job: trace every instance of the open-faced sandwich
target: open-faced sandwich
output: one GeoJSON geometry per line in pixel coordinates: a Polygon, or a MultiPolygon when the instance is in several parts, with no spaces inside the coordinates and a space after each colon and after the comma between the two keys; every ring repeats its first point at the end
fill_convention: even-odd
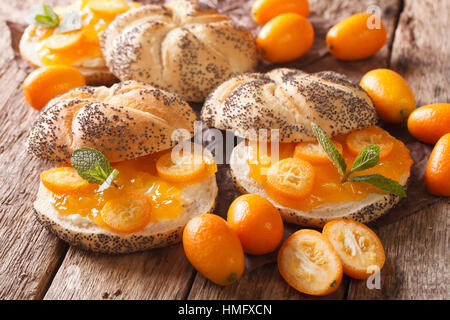
{"type": "Polygon", "coordinates": [[[121,81],[130,80],[139,80],[148,82],[159,87],[176,93],[186,100],[196,102],[203,102],[210,91],[227,79],[241,73],[254,71],[257,64],[257,53],[255,43],[249,31],[243,27],[237,25],[228,18],[207,5],[196,0],[176,0],[163,5],[146,5],[129,11],[119,16],[111,23],[103,34],[101,40],[101,48],[107,64],[110,69],[121,81]]]}
{"type": "Polygon", "coordinates": [[[120,0],[74,0],[71,5],[54,7],[44,4],[31,9],[28,18],[30,24],[25,30],[20,42],[20,51],[23,58],[34,67],[39,67],[49,65],[69,65],[77,68],[86,78],[87,84],[101,84],[112,83],[116,78],[107,68],[100,49],[99,39],[108,25],[112,22],[117,15],[137,6],[137,3],[120,0]]]}
{"type": "Polygon", "coordinates": [[[322,227],[328,221],[339,218],[345,218],[366,222],[375,219],[393,207],[405,193],[404,189],[410,174],[410,168],[413,162],[405,145],[378,126],[376,112],[370,97],[360,86],[349,81],[345,76],[331,72],[309,74],[293,69],[277,69],[265,74],[245,74],[228,80],[211,93],[202,110],[202,120],[209,126],[232,131],[238,136],[246,138],[232,150],[230,162],[231,172],[236,184],[242,192],[258,194],[270,200],[279,210],[286,221],[302,225],[322,227]],[[277,154],[274,158],[274,148],[277,154]]]}
{"type": "Polygon", "coordinates": [[[216,165],[211,155],[188,141],[194,135],[194,123],[196,116],[190,106],[176,95],[137,81],[128,81],[108,87],[83,87],[72,90],[51,100],[41,113],[33,126],[28,139],[28,150],[38,158],[59,163],[56,167],[41,173],[41,181],[34,207],[39,221],[66,242],[93,251],[112,253],[125,253],[168,245],[180,241],[182,229],[191,217],[212,211],[218,191],[215,178],[216,165]]]}

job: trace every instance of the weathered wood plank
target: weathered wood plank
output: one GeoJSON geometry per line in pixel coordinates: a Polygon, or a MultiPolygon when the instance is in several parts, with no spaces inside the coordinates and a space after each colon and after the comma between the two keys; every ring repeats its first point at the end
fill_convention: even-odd
{"type": "Polygon", "coordinates": [[[37,114],[24,101],[21,85],[26,73],[15,60],[15,55],[11,47],[11,34],[5,22],[0,22],[0,46],[2,50],[0,57],[0,85],[2,92],[0,99],[0,203],[0,299],[33,299],[42,297],[55,270],[66,250],[66,246],[43,229],[34,218],[31,208],[38,182],[38,173],[41,169],[42,164],[28,156],[23,145],[30,126],[37,114]]]}
{"type": "MultiPolygon", "coordinates": [[[[352,281],[349,290],[348,299],[449,299],[448,274],[449,255],[448,250],[449,237],[448,230],[450,219],[450,203],[447,198],[438,204],[412,216],[407,217],[392,225],[380,227],[379,234],[384,244],[387,257],[387,265],[382,271],[382,285],[381,290],[368,290],[363,282],[352,281]]],[[[446,85],[450,82],[450,44],[448,40],[441,41],[447,36],[450,25],[448,18],[450,10],[450,3],[444,0],[440,1],[422,1],[406,0],[401,14],[392,49],[391,67],[404,76],[414,91],[418,106],[431,103],[449,101],[449,92],[446,85]]]]}
{"type": "MultiPolygon", "coordinates": [[[[389,45],[393,37],[397,14],[400,9],[400,0],[380,1],[360,1],[356,2],[342,1],[328,1],[312,0],[310,4],[312,16],[320,16],[332,22],[336,22],[355,13],[366,11],[369,6],[375,3],[381,8],[382,20],[388,32],[388,41],[384,48],[372,58],[362,61],[349,63],[341,62],[328,54],[323,57],[304,66],[302,60],[280,65],[281,66],[296,67],[300,64],[304,70],[311,72],[329,70],[341,72],[357,80],[367,71],[376,67],[386,66],[389,56],[389,45]]],[[[195,279],[191,290],[188,299],[311,299],[311,297],[297,292],[288,286],[279,274],[276,264],[270,264],[247,273],[234,285],[224,288],[217,286],[198,273],[195,279]]],[[[326,51],[325,38],[326,30],[322,27],[315,32],[320,32],[320,37],[316,36],[315,41],[323,41],[315,45],[316,52],[326,51]]],[[[337,292],[325,298],[332,299],[345,299],[345,291],[349,282],[346,279],[337,292]]],[[[233,9],[231,5],[227,12],[233,17],[233,9]]],[[[238,21],[246,18],[238,16],[238,21]]]]}
{"type": "Polygon", "coordinates": [[[195,271],[186,259],[181,245],[174,246],[133,254],[116,256],[100,254],[95,254],[71,247],[46,294],[44,299],[185,299],[189,291],[195,271]]]}

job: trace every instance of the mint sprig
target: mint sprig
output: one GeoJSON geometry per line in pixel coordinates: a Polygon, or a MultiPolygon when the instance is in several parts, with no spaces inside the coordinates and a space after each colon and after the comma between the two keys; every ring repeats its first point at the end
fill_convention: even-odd
{"type": "Polygon", "coordinates": [[[48,5],[45,2],[40,5],[35,6],[30,9],[27,15],[26,20],[29,24],[33,24],[45,28],[50,28],[48,29],[55,28],[59,23],[59,19],[57,15],[54,11],[52,7],[48,5]]]}
{"type": "Polygon", "coordinates": [[[57,33],[63,33],[77,30],[81,29],[82,25],[82,19],[80,13],[75,11],[70,11],[66,12],[61,20],[50,5],[47,5],[45,2],[40,5],[32,7],[29,11],[27,15],[26,20],[29,24],[33,24],[40,27],[50,29],[56,28],[54,32],[57,33]]]}
{"type": "Polygon", "coordinates": [[[114,185],[114,181],[120,172],[116,169],[113,169],[104,154],[97,150],[92,148],[83,147],[74,151],[71,157],[71,163],[73,167],[82,178],[90,183],[101,185],[95,192],[102,192],[107,189],[112,185],[114,185]]]}
{"type": "Polygon", "coordinates": [[[406,193],[403,187],[398,182],[378,174],[361,175],[352,177],[349,177],[352,173],[365,170],[374,167],[379,163],[380,157],[380,147],[377,145],[368,145],[362,149],[355,159],[350,170],[347,172],[347,167],[344,159],[332,141],[327,136],[323,130],[319,126],[312,122],[311,125],[313,132],[322,148],[326,153],[330,159],[337,168],[342,178],[341,181],[343,183],[347,181],[367,183],[380,189],[402,197],[406,197],[406,193]]]}

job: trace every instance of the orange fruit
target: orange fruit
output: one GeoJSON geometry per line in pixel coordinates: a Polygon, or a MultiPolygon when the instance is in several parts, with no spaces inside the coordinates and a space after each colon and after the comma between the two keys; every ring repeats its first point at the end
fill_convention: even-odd
{"type": "Polygon", "coordinates": [[[23,89],[26,101],[35,109],[40,110],[53,98],[74,88],[86,85],[85,77],[81,73],[80,71],[73,67],[62,65],[56,65],[52,66],[48,66],[39,68],[30,73],[25,80],[23,84],[23,89]]]}
{"type": "Polygon", "coordinates": [[[54,193],[58,194],[62,194],[64,193],[69,194],[77,192],[87,192],[92,191],[98,186],[94,184],[91,184],[79,176],[76,170],[72,167],[56,167],[41,173],[40,176],[42,184],[49,190],[54,193]]]}
{"type": "Polygon", "coordinates": [[[314,185],[315,174],[313,166],[307,161],[296,158],[286,158],[274,164],[268,169],[266,178],[267,186],[272,192],[285,197],[294,198],[301,198],[310,193],[314,185]]]}
{"type": "Polygon", "coordinates": [[[177,157],[177,155],[171,153],[173,152],[169,152],[164,154],[157,160],[156,165],[156,169],[159,176],[164,179],[168,181],[175,182],[186,182],[196,178],[200,176],[205,172],[206,168],[205,162],[203,160],[202,156],[189,152],[184,152],[177,157]]]}
{"type": "MultiPolygon", "coordinates": [[[[331,161],[326,152],[321,147],[318,142],[300,142],[295,145],[294,157],[297,158],[303,159],[313,164],[323,164],[330,163],[331,161]]],[[[343,148],[339,142],[332,140],[338,151],[343,155],[343,148]]]]}
{"type": "Polygon", "coordinates": [[[354,131],[346,137],[346,145],[348,149],[353,155],[357,156],[361,150],[365,147],[369,145],[378,145],[380,148],[380,159],[384,159],[392,152],[394,145],[394,141],[387,132],[380,128],[376,126],[372,126],[361,130],[354,131]]]}
{"type": "Polygon", "coordinates": [[[271,202],[261,196],[254,194],[246,194],[235,199],[229,208],[227,218],[228,223],[238,236],[245,252],[256,255],[265,254],[274,251],[282,239],[284,227],[282,219],[279,212],[271,202]]]}
{"type": "Polygon", "coordinates": [[[150,222],[151,216],[151,203],[149,198],[143,194],[131,192],[128,192],[121,195],[120,197],[112,199],[106,202],[101,211],[101,220],[110,228],[115,231],[129,233],[138,231],[142,229],[150,222]]]}
{"type": "Polygon", "coordinates": [[[287,283],[300,292],[312,295],[326,295],[336,291],[342,281],[343,269],[341,260],[333,247],[326,237],[319,232],[314,230],[302,229],[291,235],[283,244],[278,254],[278,268],[280,273],[287,283]]]}
{"type": "Polygon", "coordinates": [[[258,24],[263,25],[272,19],[281,14],[286,13],[295,13],[303,16],[306,18],[309,14],[309,5],[308,0],[256,0],[252,6],[251,12],[254,19],[258,24]]]}
{"type": "Polygon", "coordinates": [[[334,26],[329,30],[326,36],[326,41],[329,52],[338,59],[345,60],[360,60],[372,56],[382,48],[386,41],[386,29],[380,20],[379,28],[371,28],[371,21],[377,18],[369,13],[359,13],[345,19],[334,26]]]}
{"type": "Polygon", "coordinates": [[[450,133],[447,133],[440,138],[434,147],[429,159],[427,165],[425,173],[425,181],[428,192],[435,195],[442,196],[450,196],[450,133]]]}
{"type": "Polygon", "coordinates": [[[400,123],[407,119],[410,113],[414,110],[416,103],[413,92],[407,82],[397,73],[388,69],[375,69],[365,74],[360,82],[361,87],[367,92],[372,99],[378,114],[382,120],[391,123],[400,123]]]}
{"type": "Polygon", "coordinates": [[[230,285],[242,276],[245,266],[244,253],[241,244],[237,235],[224,219],[214,214],[202,214],[191,219],[186,225],[183,234],[183,245],[186,256],[192,265],[204,276],[218,285],[230,285]]]}
{"type": "Polygon", "coordinates": [[[256,40],[257,48],[263,58],[271,62],[284,62],[296,59],[302,56],[309,50],[313,43],[314,39],[314,30],[312,26],[306,18],[296,13],[285,13],[277,16],[264,25],[260,31],[256,40]]]}
{"type": "Polygon", "coordinates": [[[323,229],[323,234],[331,243],[341,259],[343,266],[343,272],[350,277],[357,279],[365,279],[374,273],[382,269],[385,262],[385,254],[381,242],[375,233],[364,224],[350,220],[339,219],[328,222],[323,229]]]}
{"type": "Polygon", "coordinates": [[[450,132],[450,103],[443,103],[441,104],[435,104],[423,106],[414,110],[410,115],[407,123],[409,132],[416,138],[424,142],[431,144],[435,143],[445,134],[450,132]]]}

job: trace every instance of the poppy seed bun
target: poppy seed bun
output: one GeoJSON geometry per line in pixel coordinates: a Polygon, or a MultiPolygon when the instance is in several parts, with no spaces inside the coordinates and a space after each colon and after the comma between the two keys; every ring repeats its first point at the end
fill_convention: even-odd
{"type": "Polygon", "coordinates": [[[39,158],[50,161],[63,162],[68,162],[73,151],[82,147],[92,147],[104,153],[111,162],[121,161],[146,155],[170,148],[180,141],[180,135],[184,140],[192,137],[194,133],[194,123],[196,116],[191,107],[176,95],[156,88],[143,82],[133,81],[114,84],[111,88],[103,87],[82,87],[74,89],[51,100],[39,115],[30,132],[27,142],[29,151],[39,158]]]}
{"type": "Polygon", "coordinates": [[[34,203],[35,213],[39,222],[61,239],[70,244],[90,251],[108,253],[128,253],[166,246],[179,242],[185,224],[193,217],[205,213],[212,212],[218,191],[215,178],[213,174],[201,182],[187,186],[181,189],[181,198],[183,202],[183,210],[178,217],[172,219],[160,220],[150,223],[142,230],[132,233],[117,233],[98,226],[88,218],[76,214],[66,216],[60,215],[53,205],[52,194],[40,183],[37,199],[34,203]]]}
{"type": "MultiPolygon", "coordinates": [[[[279,129],[279,142],[315,141],[310,125],[311,121],[319,125],[325,132],[329,136],[348,133],[352,131],[375,125],[377,121],[376,111],[369,95],[358,85],[350,81],[346,76],[329,71],[310,74],[294,69],[279,68],[265,74],[259,73],[243,74],[228,80],[215,89],[206,100],[201,115],[202,119],[208,126],[232,131],[238,136],[252,140],[256,140],[253,133],[262,129],[279,129]]],[[[266,136],[270,140],[270,130],[266,136]]]]}
{"type": "Polygon", "coordinates": [[[121,81],[131,79],[146,81],[163,89],[175,92],[188,101],[199,102],[203,101],[210,91],[228,78],[241,73],[254,71],[257,64],[257,53],[253,38],[248,30],[233,23],[230,19],[204,4],[194,1],[176,1],[163,5],[148,5],[133,9],[120,15],[108,26],[101,39],[101,48],[108,67],[121,81]]]}
{"type": "MultiPolygon", "coordinates": [[[[255,180],[249,175],[248,156],[244,140],[233,149],[230,160],[230,166],[231,172],[234,182],[242,193],[246,193],[257,194],[267,199],[275,205],[281,214],[283,219],[287,222],[298,224],[303,226],[316,227],[321,228],[329,221],[341,218],[349,219],[365,223],[375,220],[385,213],[399,202],[400,198],[398,195],[383,193],[371,193],[361,200],[350,202],[333,203],[319,206],[310,211],[302,211],[284,206],[269,197],[261,184],[255,180]]],[[[409,172],[399,179],[400,184],[406,187],[409,176],[409,172]]]]}
{"type": "MultiPolygon", "coordinates": [[[[101,56],[96,58],[84,58],[73,64],[72,66],[76,68],[84,75],[87,84],[92,85],[111,85],[118,80],[108,69],[104,60],[101,56]]],[[[19,49],[22,56],[25,61],[34,68],[42,67],[43,65],[40,60],[38,52],[38,48],[40,45],[40,41],[34,33],[35,25],[29,25],[25,30],[19,44],[19,49]]]]}

